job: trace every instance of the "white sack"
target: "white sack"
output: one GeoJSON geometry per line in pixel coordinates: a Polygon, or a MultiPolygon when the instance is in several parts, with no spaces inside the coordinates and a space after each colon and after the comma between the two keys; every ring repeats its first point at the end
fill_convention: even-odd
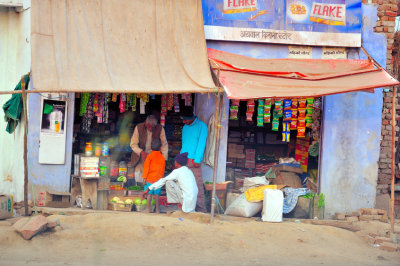
{"type": "Polygon", "coordinates": [[[269,183],[265,176],[255,176],[257,177],[245,178],[244,181],[242,191],[243,192],[244,192],[249,189],[264,185],[268,185],[269,183]]]}
{"type": "Polygon", "coordinates": [[[237,216],[242,217],[251,217],[261,211],[262,207],[262,202],[258,202],[254,203],[252,202],[248,202],[246,198],[244,193],[243,193],[234,201],[232,203],[225,211],[225,215],[237,216]]]}
{"type": "Polygon", "coordinates": [[[282,222],[283,204],[284,199],[282,190],[265,189],[264,192],[263,208],[262,217],[262,221],[269,222],[282,222]]]}

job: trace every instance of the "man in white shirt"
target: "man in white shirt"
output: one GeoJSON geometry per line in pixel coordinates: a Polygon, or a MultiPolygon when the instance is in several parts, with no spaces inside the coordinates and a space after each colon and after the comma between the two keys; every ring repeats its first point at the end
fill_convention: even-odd
{"type": "Polygon", "coordinates": [[[182,206],[182,211],[187,213],[195,211],[197,198],[198,190],[195,178],[191,170],[186,166],[188,159],[188,153],[184,153],[176,156],[175,161],[175,169],[166,177],[161,179],[153,184],[143,193],[142,198],[144,198],[150,190],[154,190],[160,188],[165,185],[166,186],[167,198],[168,203],[180,203],[182,206]]]}

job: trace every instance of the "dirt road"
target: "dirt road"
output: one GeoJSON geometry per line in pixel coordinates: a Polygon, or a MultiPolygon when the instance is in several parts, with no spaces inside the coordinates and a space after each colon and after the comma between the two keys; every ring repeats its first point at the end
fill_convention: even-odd
{"type": "Polygon", "coordinates": [[[373,248],[353,232],[333,227],[290,222],[277,224],[258,222],[253,219],[241,219],[230,217],[221,217],[212,225],[207,224],[209,215],[176,213],[165,215],[130,213],[94,213],[85,215],[59,216],[62,228],[54,232],[47,232],[35,237],[30,241],[24,240],[14,232],[8,221],[0,221],[0,265],[320,265],[400,265],[400,252],[392,253],[373,248]]]}

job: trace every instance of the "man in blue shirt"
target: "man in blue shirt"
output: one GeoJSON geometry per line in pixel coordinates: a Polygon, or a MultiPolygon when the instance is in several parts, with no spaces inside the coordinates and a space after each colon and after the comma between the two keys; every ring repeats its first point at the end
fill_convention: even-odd
{"type": "Polygon", "coordinates": [[[203,159],[204,150],[205,150],[208,131],[207,125],[196,117],[193,113],[193,108],[188,106],[182,109],[181,115],[184,125],[182,131],[182,145],[181,154],[187,152],[188,154],[188,161],[187,166],[193,173],[195,177],[198,189],[197,202],[196,207],[196,211],[203,212],[207,212],[205,204],[204,188],[201,170],[200,166],[203,159]]]}

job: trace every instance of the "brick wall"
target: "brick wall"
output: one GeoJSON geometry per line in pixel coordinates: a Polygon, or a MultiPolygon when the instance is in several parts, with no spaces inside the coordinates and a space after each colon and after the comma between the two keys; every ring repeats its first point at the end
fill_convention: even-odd
{"type": "MultiPolygon", "coordinates": [[[[391,148],[392,130],[391,121],[392,117],[391,113],[392,107],[392,90],[390,87],[390,91],[383,91],[382,125],[381,148],[379,163],[379,168],[377,186],[377,195],[381,194],[385,194],[390,191],[391,173],[391,148]]],[[[374,27],[375,32],[385,34],[387,39],[387,57],[386,68],[389,73],[393,74],[393,54],[398,51],[394,49],[395,33],[395,20],[398,10],[398,0],[362,0],[363,4],[371,4],[378,5],[378,19],[375,29],[374,27]]],[[[398,134],[399,128],[396,124],[396,135],[398,134]]],[[[396,136],[396,140],[397,142],[398,136],[396,136]]],[[[396,108],[399,112],[398,108],[396,108]]]]}

